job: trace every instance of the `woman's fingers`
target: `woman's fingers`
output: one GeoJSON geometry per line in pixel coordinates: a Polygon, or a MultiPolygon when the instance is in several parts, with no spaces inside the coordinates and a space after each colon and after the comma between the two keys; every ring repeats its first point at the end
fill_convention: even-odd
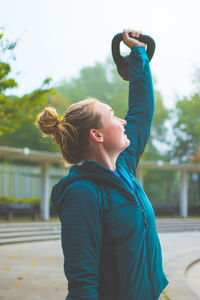
{"type": "Polygon", "coordinates": [[[125,40],[129,40],[130,39],[128,30],[124,30],[123,33],[123,39],[125,40]]]}
{"type": "Polygon", "coordinates": [[[131,30],[128,32],[131,33],[132,36],[135,37],[139,37],[139,36],[141,33],[141,31],[131,30]]]}
{"type": "Polygon", "coordinates": [[[124,28],[123,33],[125,33],[129,34],[130,33],[132,37],[139,37],[140,35],[141,33],[142,35],[142,31],[135,30],[131,29],[125,29],[124,28]]]}
{"type": "Polygon", "coordinates": [[[137,47],[135,46],[140,46],[145,47],[145,44],[141,42],[140,42],[135,38],[138,38],[142,32],[142,31],[135,30],[131,29],[124,29],[123,32],[123,40],[126,45],[130,48],[137,47]]]}

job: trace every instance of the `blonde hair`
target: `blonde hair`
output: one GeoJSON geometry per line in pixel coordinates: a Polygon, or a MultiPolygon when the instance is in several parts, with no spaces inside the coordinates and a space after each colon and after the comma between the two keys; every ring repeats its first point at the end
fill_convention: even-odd
{"type": "Polygon", "coordinates": [[[62,154],[64,159],[69,163],[73,164],[78,163],[84,160],[87,154],[89,143],[88,141],[90,129],[95,128],[100,128],[102,125],[101,120],[101,115],[96,111],[95,106],[96,103],[101,102],[97,99],[93,98],[90,98],[80,101],[69,106],[67,110],[61,119],[59,119],[55,108],[51,107],[45,107],[43,111],[37,117],[36,124],[41,130],[44,134],[52,136],[55,141],[58,145],[62,154]]]}

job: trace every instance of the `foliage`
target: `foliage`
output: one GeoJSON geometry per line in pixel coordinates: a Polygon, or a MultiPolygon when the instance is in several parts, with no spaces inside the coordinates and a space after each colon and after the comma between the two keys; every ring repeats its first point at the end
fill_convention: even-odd
{"type": "Polygon", "coordinates": [[[0,143],[10,147],[16,147],[21,148],[28,147],[28,148],[40,151],[56,152],[57,151],[57,147],[50,137],[45,136],[45,139],[41,134],[37,127],[33,124],[23,124],[20,128],[16,129],[14,133],[11,133],[6,135],[0,136],[0,143]]]}
{"type": "Polygon", "coordinates": [[[167,161],[168,159],[167,153],[162,153],[160,148],[156,146],[155,142],[159,142],[160,146],[160,147],[167,142],[166,137],[167,132],[167,128],[165,124],[169,117],[169,110],[164,106],[162,98],[160,92],[155,89],[154,91],[155,97],[155,107],[154,116],[153,118],[151,130],[148,142],[145,148],[145,151],[142,157],[142,159],[154,161],[157,160],[162,160],[167,161]]]}
{"type": "Polygon", "coordinates": [[[191,162],[195,162],[193,163],[198,162],[200,162],[200,148],[199,146],[195,152],[194,157],[192,157],[188,160],[191,162]]]}
{"type": "Polygon", "coordinates": [[[193,157],[198,148],[200,144],[200,94],[196,93],[189,99],[185,98],[176,102],[176,109],[177,119],[174,125],[174,133],[176,137],[175,143],[173,146],[173,150],[171,154],[172,158],[176,159],[180,162],[184,162],[188,161],[192,157],[193,157]]]}
{"type": "Polygon", "coordinates": [[[15,199],[13,197],[5,196],[0,196],[0,202],[1,204],[6,203],[14,203],[15,199]]]}
{"type": "Polygon", "coordinates": [[[22,204],[34,204],[39,206],[40,204],[41,199],[39,197],[29,198],[17,198],[6,196],[0,196],[0,203],[3,204],[7,203],[22,204]]]}
{"type": "Polygon", "coordinates": [[[173,170],[161,170],[155,169],[157,170],[145,170],[144,173],[144,188],[145,192],[148,196],[152,204],[166,202],[164,203],[169,202],[178,203],[180,191],[179,190],[180,177],[180,173],[173,170]]]}
{"type": "MultiPolygon", "coordinates": [[[[49,89],[48,85],[51,80],[50,78],[45,79],[41,87],[29,94],[26,94],[21,97],[15,96],[9,96],[4,93],[7,92],[11,89],[17,87],[15,79],[9,77],[10,71],[11,73],[11,68],[9,64],[1,61],[0,64],[0,116],[1,120],[0,125],[0,135],[4,135],[10,133],[14,133],[16,129],[23,125],[32,123],[34,120],[37,113],[41,106],[46,100],[48,94],[53,92],[53,89],[49,89]]],[[[17,43],[6,43],[6,47],[2,41],[4,35],[0,34],[0,52],[3,53],[6,51],[12,51],[15,47],[17,43]]]]}

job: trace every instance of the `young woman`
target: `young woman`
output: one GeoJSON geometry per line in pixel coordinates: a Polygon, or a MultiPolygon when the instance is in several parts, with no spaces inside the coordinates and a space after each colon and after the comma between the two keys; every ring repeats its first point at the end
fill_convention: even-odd
{"type": "Polygon", "coordinates": [[[123,41],[131,50],[129,64],[130,79],[129,88],[129,106],[126,121],[116,117],[111,107],[95,99],[87,99],[71,105],[67,110],[62,119],[59,120],[55,109],[46,107],[38,117],[37,123],[43,133],[53,136],[59,146],[65,160],[73,164],[68,175],[58,182],[53,188],[51,198],[58,209],[61,225],[62,246],[64,257],[64,269],[68,282],[68,300],[153,300],[157,299],[168,283],[167,279],[163,271],[161,249],[156,227],[154,211],[145,193],[136,178],[136,169],[148,139],[154,110],[154,98],[151,74],[147,55],[145,49],[145,45],[133,38],[139,36],[140,32],[132,30],[123,30],[123,41]]]}

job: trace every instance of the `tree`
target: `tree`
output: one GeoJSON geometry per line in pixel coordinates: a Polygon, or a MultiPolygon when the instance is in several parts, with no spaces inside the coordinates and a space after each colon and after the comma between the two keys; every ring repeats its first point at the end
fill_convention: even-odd
{"type": "Polygon", "coordinates": [[[196,149],[198,150],[195,151],[195,154],[193,158],[192,156],[189,160],[190,162],[195,163],[200,162],[200,147],[196,149]]]}
{"type": "Polygon", "coordinates": [[[192,157],[193,157],[196,151],[200,144],[200,93],[196,93],[189,99],[185,98],[176,102],[176,114],[177,119],[173,127],[174,129],[174,134],[176,138],[171,155],[172,158],[180,162],[186,162],[192,157]]]}
{"type": "MultiPolygon", "coordinates": [[[[8,96],[4,93],[17,86],[15,79],[9,77],[10,71],[11,73],[11,68],[9,64],[1,61],[0,64],[0,120],[0,135],[3,135],[13,133],[19,128],[34,121],[36,115],[38,110],[41,106],[46,100],[48,94],[53,92],[53,89],[49,89],[48,85],[51,80],[52,79],[48,78],[43,82],[42,86],[31,93],[21,96],[23,97],[13,96],[8,96]]],[[[0,52],[4,53],[7,51],[13,51],[16,45],[16,42],[9,43],[9,42],[3,40],[3,36],[1,33],[0,38],[0,52]]]]}
{"type": "Polygon", "coordinates": [[[107,79],[105,69],[103,64],[98,63],[92,67],[84,67],[80,70],[80,74],[77,78],[73,78],[69,81],[63,81],[55,88],[59,93],[63,95],[63,107],[62,111],[65,111],[67,107],[65,99],[68,99],[67,104],[71,104],[78,101],[82,100],[88,97],[94,97],[99,99],[103,101],[110,101],[111,86],[107,79]]]}

